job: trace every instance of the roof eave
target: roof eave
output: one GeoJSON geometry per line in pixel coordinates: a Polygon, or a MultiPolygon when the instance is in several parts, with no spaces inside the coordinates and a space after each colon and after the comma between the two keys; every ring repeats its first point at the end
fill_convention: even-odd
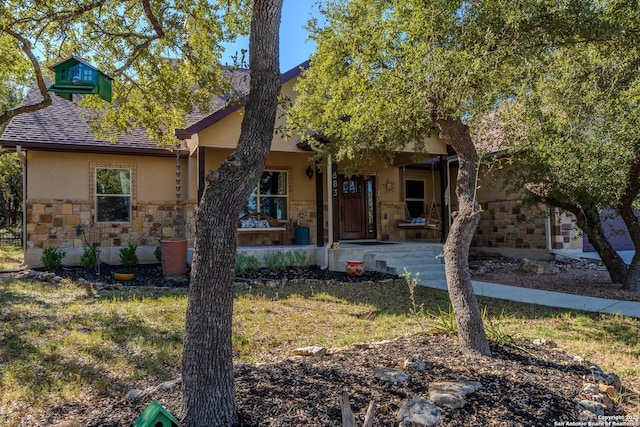
{"type": "MultiPolygon", "coordinates": [[[[25,149],[31,149],[41,151],[70,152],[81,153],[91,153],[114,154],[120,155],[125,154],[144,156],[167,157],[175,157],[175,151],[159,147],[157,148],[139,148],[120,146],[113,144],[113,146],[95,145],[59,144],[40,143],[28,141],[18,141],[0,140],[0,146],[3,148],[16,148],[18,145],[25,149]]],[[[188,157],[190,152],[186,149],[181,149],[179,157],[188,157]]]]}

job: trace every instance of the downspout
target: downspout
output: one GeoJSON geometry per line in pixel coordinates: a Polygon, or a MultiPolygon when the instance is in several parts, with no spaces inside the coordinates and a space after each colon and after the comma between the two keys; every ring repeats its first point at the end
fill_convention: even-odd
{"type": "Polygon", "coordinates": [[[328,226],[328,239],[327,243],[324,248],[324,265],[320,268],[324,270],[328,269],[329,265],[329,250],[333,244],[333,206],[332,202],[333,198],[332,193],[332,164],[331,157],[328,157],[327,162],[327,174],[326,172],[327,180],[327,200],[328,212],[327,216],[328,226]]]}
{"type": "Polygon", "coordinates": [[[27,206],[26,207],[27,201],[27,160],[25,155],[22,149],[21,145],[16,145],[16,153],[21,161],[22,167],[23,204],[22,227],[22,235],[23,262],[21,266],[26,266],[26,262],[27,226],[26,222],[27,206]]]}

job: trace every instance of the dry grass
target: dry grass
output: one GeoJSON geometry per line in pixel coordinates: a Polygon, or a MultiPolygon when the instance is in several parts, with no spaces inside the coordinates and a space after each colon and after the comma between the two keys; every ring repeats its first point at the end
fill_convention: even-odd
{"type": "Polygon", "coordinates": [[[0,248],[0,271],[9,271],[17,269],[23,261],[23,249],[19,246],[4,246],[0,248]]]}
{"type": "MultiPolygon", "coordinates": [[[[122,395],[132,388],[142,388],[179,376],[186,301],[186,289],[140,289],[123,292],[108,291],[99,292],[70,283],[56,285],[7,281],[0,284],[0,424],[10,426],[29,425],[29,417],[53,404],[122,395]]],[[[235,302],[234,333],[233,338],[237,361],[255,362],[288,355],[291,348],[315,344],[338,347],[361,341],[368,341],[421,333],[424,325],[430,330],[437,329],[441,311],[449,312],[447,293],[420,287],[415,290],[416,304],[424,306],[424,311],[411,314],[413,307],[407,285],[398,282],[393,284],[299,285],[271,288],[238,288],[235,302]]],[[[506,336],[533,338],[552,338],[566,350],[599,364],[605,371],[618,373],[625,383],[640,388],[640,320],[620,317],[550,309],[481,298],[480,302],[496,327],[506,336]]]]}

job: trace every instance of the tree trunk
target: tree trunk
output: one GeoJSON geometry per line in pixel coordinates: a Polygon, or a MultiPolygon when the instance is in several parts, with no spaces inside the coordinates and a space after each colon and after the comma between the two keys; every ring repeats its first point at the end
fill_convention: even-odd
{"type": "Polygon", "coordinates": [[[490,356],[491,352],[482,321],[482,317],[477,300],[474,295],[468,261],[471,241],[480,220],[480,215],[476,196],[477,178],[479,163],[479,158],[469,132],[468,126],[456,119],[439,119],[434,120],[441,133],[441,137],[453,147],[458,156],[459,164],[459,170],[456,186],[456,194],[458,198],[459,208],[456,214],[444,247],[445,268],[450,298],[456,320],[460,345],[465,353],[473,355],[490,356]]]}
{"type": "Polygon", "coordinates": [[[196,238],[189,293],[184,344],[182,375],[183,395],[183,425],[187,427],[198,426],[232,426],[238,424],[235,397],[232,350],[232,322],[234,267],[236,256],[235,236],[237,220],[241,209],[261,176],[272,143],[280,84],[278,37],[282,0],[254,0],[250,41],[250,93],[243,118],[241,132],[236,151],[223,162],[218,170],[207,173],[206,186],[196,216],[196,238]]]}
{"type": "Polygon", "coordinates": [[[598,209],[595,213],[598,218],[598,224],[588,223],[582,223],[578,218],[577,224],[589,237],[589,239],[594,248],[599,255],[608,272],[611,279],[612,283],[625,283],[626,277],[628,273],[628,268],[624,261],[613,247],[604,234],[601,223],[598,209]]]}
{"type": "Polygon", "coordinates": [[[574,204],[560,200],[552,196],[543,196],[535,194],[534,196],[539,202],[560,208],[572,213],[576,218],[577,226],[585,233],[589,236],[589,240],[600,257],[608,272],[613,283],[624,283],[628,271],[627,266],[624,261],[616,251],[606,237],[603,228],[598,206],[588,201],[583,201],[582,207],[579,207],[574,204]]]}
{"type": "Polygon", "coordinates": [[[635,152],[635,155],[629,167],[628,180],[618,206],[618,210],[628,230],[631,239],[634,245],[635,253],[625,279],[624,284],[624,288],[628,290],[640,291],[640,224],[633,208],[635,200],[640,192],[640,152],[635,152]]]}

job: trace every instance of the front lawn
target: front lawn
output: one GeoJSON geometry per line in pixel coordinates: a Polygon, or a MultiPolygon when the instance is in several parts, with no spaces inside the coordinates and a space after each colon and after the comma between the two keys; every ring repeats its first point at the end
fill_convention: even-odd
{"type": "MultiPolygon", "coordinates": [[[[50,407],[96,399],[122,398],[129,389],[146,387],[179,377],[187,290],[183,288],[134,288],[123,291],[99,291],[67,281],[57,285],[10,280],[0,283],[0,424],[8,426],[29,425],[27,420],[50,407]]],[[[408,287],[399,281],[394,283],[366,283],[309,285],[291,285],[276,287],[237,287],[236,292],[233,340],[237,362],[253,363],[289,355],[292,348],[310,345],[341,347],[358,342],[379,340],[414,334],[447,332],[449,304],[446,292],[420,287],[415,290],[415,304],[411,303],[408,287]]],[[[605,371],[620,374],[625,385],[640,389],[640,320],[610,315],[602,315],[554,309],[481,298],[480,302],[491,322],[489,330],[494,340],[507,340],[514,338],[551,338],[566,350],[599,364],[605,371]]]]}

